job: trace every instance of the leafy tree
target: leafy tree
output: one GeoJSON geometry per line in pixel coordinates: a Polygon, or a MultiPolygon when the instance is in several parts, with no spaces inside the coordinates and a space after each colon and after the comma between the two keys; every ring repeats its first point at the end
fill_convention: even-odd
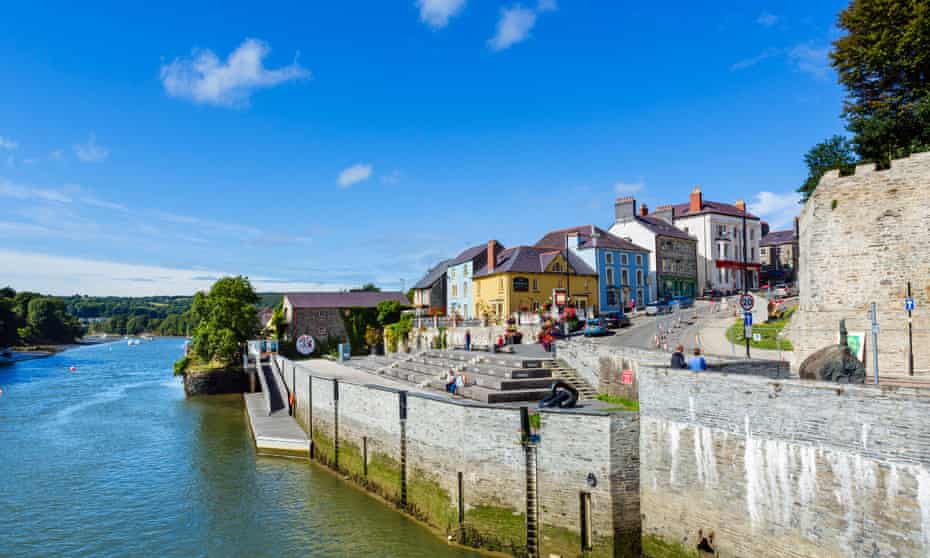
{"type": "Polygon", "coordinates": [[[213,361],[223,365],[228,365],[235,361],[238,348],[247,340],[256,334],[257,326],[257,305],[259,298],[248,279],[241,276],[223,278],[215,282],[208,293],[199,292],[195,297],[190,313],[196,324],[191,347],[203,362],[213,361]]]}
{"type": "Polygon", "coordinates": [[[19,326],[19,318],[13,310],[13,297],[4,297],[0,296],[0,348],[6,347],[15,344],[18,339],[17,330],[19,326]]]}
{"type": "Polygon", "coordinates": [[[125,329],[127,334],[134,335],[144,332],[148,326],[148,317],[144,315],[134,314],[127,319],[125,329]]]}
{"type": "Polygon", "coordinates": [[[925,0],[854,0],[839,16],[837,25],[848,33],[836,41],[831,55],[832,63],[848,93],[843,112],[850,131],[854,133],[853,142],[861,158],[875,161],[881,166],[888,166],[891,158],[930,148],[930,4],[925,0]]]}
{"type": "Polygon", "coordinates": [[[808,169],[808,176],[804,183],[797,191],[803,195],[803,201],[807,200],[816,188],[824,174],[830,170],[839,169],[842,174],[848,174],[853,171],[855,160],[852,146],[849,140],[840,135],[836,135],[819,143],[813,147],[805,154],[804,159],[808,169]]]}
{"type": "Polygon", "coordinates": [[[282,340],[285,336],[288,325],[283,306],[283,304],[279,304],[273,309],[270,321],[270,326],[275,340],[282,340]]]}
{"type": "Polygon", "coordinates": [[[407,290],[406,295],[407,298],[411,305],[412,304],[414,303],[415,288],[411,288],[407,290]]]}
{"type": "Polygon", "coordinates": [[[381,292],[381,289],[377,287],[372,283],[365,283],[362,287],[355,289],[350,289],[350,292],[381,292]]]}
{"type": "Polygon", "coordinates": [[[18,330],[19,336],[24,340],[31,342],[72,342],[84,332],[77,318],[67,313],[65,303],[59,298],[37,296],[30,299],[27,306],[26,325],[18,330]]]}
{"type": "Polygon", "coordinates": [[[390,300],[386,300],[378,303],[376,307],[377,313],[377,322],[383,326],[397,322],[400,318],[401,312],[404,308],[398,301],[390,300]]]}

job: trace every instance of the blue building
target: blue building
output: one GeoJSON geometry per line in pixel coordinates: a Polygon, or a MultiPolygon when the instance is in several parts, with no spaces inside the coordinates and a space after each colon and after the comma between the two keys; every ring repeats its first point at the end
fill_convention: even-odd
{"type": "Polygon", "coordinates": [[[608,312],[625,311],[632,307],[641,308],[653,300],[655,295],[649,288],[649,250],[612,234],[593,225],[585,225],[549,232],[535,246],[570,250],[598,272],[599,295],[597,307],[588,310],[595,315],[608,312]]]}
{"type": "Polygon", "coordinates": [[[472,288],[472,280],[474,272],[486,265],[489,251],[496,254],[504,249],[495,239],[494,241],[468,248],[450,261],[446,270],[446,279],[447,283],[446,294],[446,312],[449,317],[454,316],[464,319],[473,319],[477,316],[474,306],[472,288]]]}

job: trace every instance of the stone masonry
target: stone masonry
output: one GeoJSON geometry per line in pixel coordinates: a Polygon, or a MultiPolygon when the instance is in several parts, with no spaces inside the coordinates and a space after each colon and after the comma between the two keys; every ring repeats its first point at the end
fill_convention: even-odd
{"type": "MultiPolygon", "coordinates": [[[[893,161],[890,170],[876,171],[872,165],[858,165],[853,176],[839,177],[837,170],[827,173],[803,209],[800,218],[800,306],[792,321],[790,336],[794,344],[797,363],[824,346],[838,342],[838,322],[845,317],[849,331],[869,332],[868,309],[871,302],[877,302],[881,334],[878,342],[881,373],[900,375],[906,370],[906,315],[904,304],[907,281],[911,281],[918,310],[914,314],[915,369],[918,375],[930,375],[930,219],[930,156],[929,152],[893,161]]],[[[871,371],[870,343],[867,339],[866,367],[871,371]]]]}

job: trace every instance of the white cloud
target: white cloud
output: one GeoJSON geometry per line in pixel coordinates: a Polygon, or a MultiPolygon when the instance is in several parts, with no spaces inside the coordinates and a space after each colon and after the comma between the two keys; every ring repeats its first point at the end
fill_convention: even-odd
{"type": "Polygon", "coordinates": [[[4,179],[0,179],[0,197],[5,197],[22,200],[36,200],[60,203],[72,203],[71,193],[75,190],[69,187],[62,189],[54,189],[38,188],[18,185],[4,179]]]}
{"type": "Polygon", "coordinates": [[[90,162],[98,162],[106,160],[109,155],[109,149],[97,144],[95,134],[91,133],[87,142],[83,144],[78,144],[74,145],[74,152],[81,161],[90,162]]]}
{"type": "Polygon", "coordinates": [[[346,188],[370,178],[373,171],[372,165],[359,163],[351,166],[341,171],[338,177],[338,183],[341,188],[346,188]]]}
{"type": "Polygon", "coordinates": [[[0,136],[0,149],[9,150],[13,150],[18,147],[18,143],[8,138],[0,136]]]}
{"type": "Polygon", "coordinates": [[[246,106],[252,94],[259,89],[272,87],[284,83],[309,77],[311,73],[295,61],[290,65],[275,69],[265,68],[263,61],[271,50],[267,44],[257,39],[247,39],[230,54],[224,64],[210,49],[195,49],[190,58],[177,58],[172,63],[162,65],[160,73],[165,91],[171,96],[188,99],[194,102],[226,107],[237,107],[246,106]]]}
{"type": "Polygon", "coordinates": [[[458,14],[465,6],[467,0],[417,0],[417,5],[419,9],[420,20],[430,26],[436,29],[445,27],[448,23],[450,18],[458,14]]]}
{"type": "Polygon", "coordinates": [[[81,198],[81,201],[85,204],[105,209],[108,209],[121,212],[128,212],[128,207],[122,204],[106,201],[93,196],[86,196],[81,198]]]}
{"type": "Polygon", "coordinates": [[[395,170],[390,173],[382,176],[380,178],[381,183],[391,185],[399,183],[403,175],[404,174],[397,170],[395,170]]]}
{"type": "Polygon", "coordinates": [[[826,78],[830,69],[830,65],[828,55],[830,50],[829,46],[815,46],[810,43],[806,43],[797,45],[788,51],[788,58],[795,65],[799,71],[806,73],[820,79],[826,78]]]}
{"type": "Polygon", "coordinates": [[[644,182],[641,178],[638,182],[619,182],[614,185],[615,195],[627,195],[632,194],[638,192],[644,188],[644,182]]]}
{"type": "Polygon", "coordinates": [[[730,70],[733,71],[738,71],[746,69],[756,65],[761,62],[770,58],[778,56],[784,52],[780,49],[774,48],[768,48],[758,55],[753,57],[741,60],[731,65],[730,70]]]}
{"type": "Polygon", "coordinates": [[[801,208],[800,204],[801,196],[796,192],[775,193],[766,191],[757,193],[749,206],[749,212],[768,222],[773,230],[785,227],[792,223],[795,216],[799,213],[801,208]]]}
{"type": "Polygon", "coordinates": [[[504,50],[528,38],[532,29],[535,25],[537,17],[536,12],[518,5],[502,9],[497,25],[495,34],[487,43],[492,50],[499,51],[504,50]]]}
{"type": "MultiPolygon", "coordinates": [[[[25,289],[59,295],[68,295],[76,293],[92,295],[134,296],[159,295],[185,295],[209,288],[216,278],[232,274],[215,270],[199,269],[186,269],[125,263],[0,249],[0,268],[5,270],[4,278],[14,289],[25,289]]],[[[293,291],[338,290],[349,288],[350,285],[320,283],[264,276],[251,276],[252,283],[258,291],[293,291]]]]}
{"type": "Polygon", "coordinates": [[[764,12],[756,19],[756,23],[765,27],[771,27],[775,26],[782,19],[778,16],[768,12],[764,12]]]}

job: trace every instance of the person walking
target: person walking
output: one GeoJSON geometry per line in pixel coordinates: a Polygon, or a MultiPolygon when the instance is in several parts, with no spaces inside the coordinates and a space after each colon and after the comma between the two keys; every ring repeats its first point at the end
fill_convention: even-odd
{"type": "Polygon", "coordinates": [[[688,367],[684,354],[684,348],[682,345],[678,345],[672,355],[671,360],[671,368],[676,369],[687,369],[688,367]]]}
{"type": "Polygon", "coordinates": [[[688,368],[692,371],[698,372],[699,371],[707,371],[707,364],[705,358],[702,356],[700,348],[695,348],[692,356],[688,362],[688,368]]]}
{"type": "Polygon", "coordinates": [[[465,336],[465,350],[470,352],[471,348],[471,333],[469,329],[466,329],[465,336]]]}

